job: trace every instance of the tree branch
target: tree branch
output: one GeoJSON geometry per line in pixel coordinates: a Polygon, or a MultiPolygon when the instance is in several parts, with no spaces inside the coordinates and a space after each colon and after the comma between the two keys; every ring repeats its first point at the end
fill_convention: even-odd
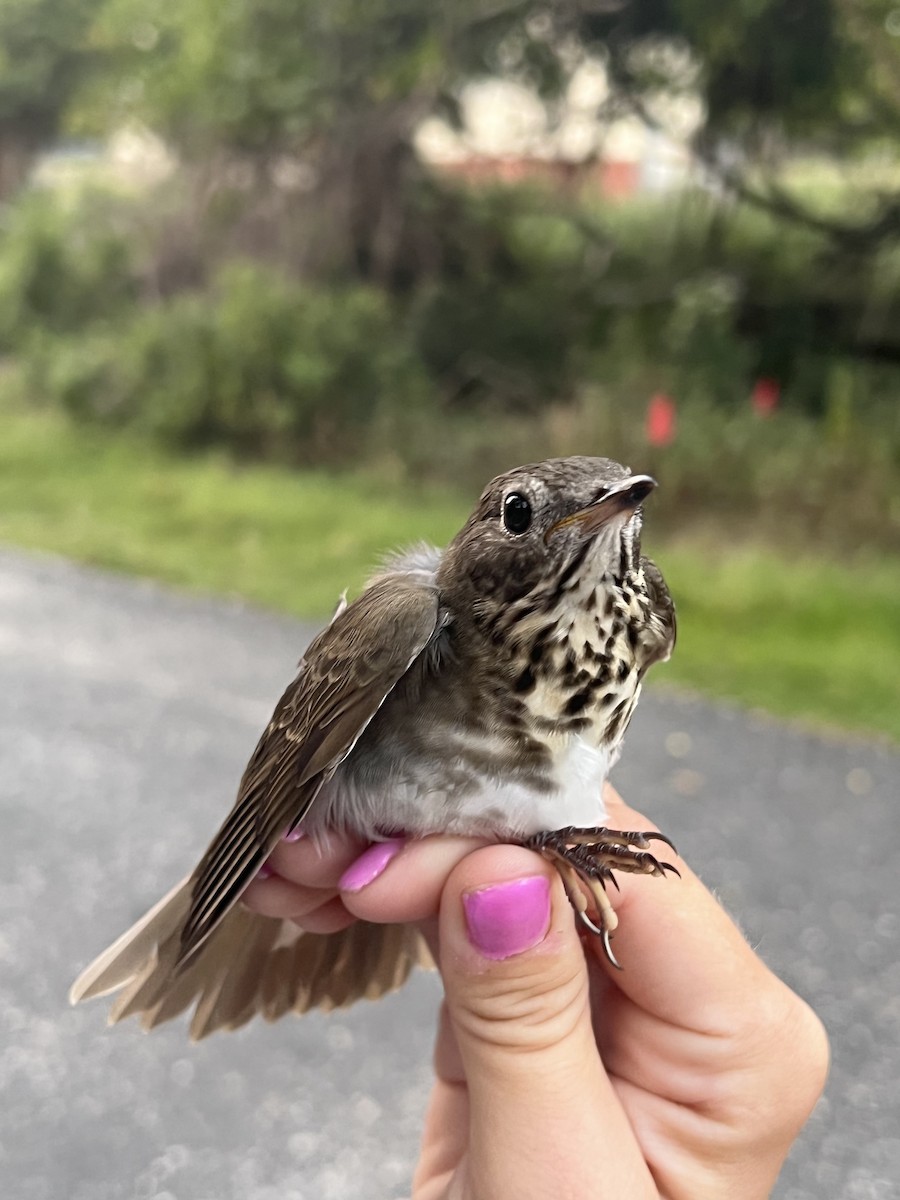
{"type": "Polygon", "coordinates": [[[824,217],[811,211],[773,181],[768,182],[766,191],[761,191],[749,184],[739,171],[729,168],[718,162],[713,154],[706,154],[698,149],[698,156],[705,166],[714,173],[724,187],[744,203],[781,219],[811,230],[829,239],[841,250],[862,255],[877,250],[882,242],[900,236],[900,199],[883,198],[879,210],[869,221],[862,223],[849,223],[824,217]]]}
{"type": "MultiPolygon", "coordinates": [[[[765,192],[751,185],[740,171],[722,163],[711,146],[702,137],[695,139],[693,150],[698,160],[718,179],[722,186],[743,202],[780,219],[811,230],[830,240],[842,251],[858,254],[871,253],[884,241],[900,237],[900,198],[883,197],[878,211],[869,221],[857,223],[835,220],[813,212],[773,180],[769,180],[765,192]]],[[[642,97],[633,90],[633,80],[624,63],[613,55],[611,59],[610,79],[617,99],[651,131],[667,133],[665,127],[649,111],[642,97]]]]}

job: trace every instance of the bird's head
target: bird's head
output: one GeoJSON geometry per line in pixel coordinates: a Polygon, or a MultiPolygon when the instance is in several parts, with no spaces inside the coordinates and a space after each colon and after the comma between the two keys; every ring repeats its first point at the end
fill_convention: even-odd
{"type": "Polygon", "coordinates": [[[599,582],[604,576],[620,579],[640,562],[641,503],[657,484],[649,475],[635,475],[611,459],[577,456],[525,465],[495,478],[485,489],[472,515],[445,553],[438,576],[440,587],[459,605],[506,605],[519,602],[532,595],[545,601],[568,592],[576,594],[582,581],[599,582]]]}

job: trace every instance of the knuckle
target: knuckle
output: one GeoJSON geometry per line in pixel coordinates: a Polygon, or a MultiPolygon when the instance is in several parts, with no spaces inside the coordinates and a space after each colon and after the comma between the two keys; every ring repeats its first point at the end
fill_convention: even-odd
{"type": "Polygon", "coordinates": [[[793,1036],[791,1040],[794,1075],[793,1097],[795,1113],[801,1124],[805,1122],[823,1093],[827,1080],[830,1063],[830,1050],[828,1036],[821,1019],[806,1003],[797,998],[797,1007],[793,1021],[793,1036]]]}
{"type": "Polygon", "coordinates": [[[517,965],[514,970],[490,970],[468,979],[463,993],[456,989],[448,997],[449,1009],[458,1033],[476,1043],[524,1051],[549,1049],[567,1040],[583,1021],[589,1018],[589,999],[583,964],[557,963],[548,971],[546,962],[530,959],[517,965]]]}
{"type": "Polygon", "coordinates": [[[753,1007],[755,1020],[737,1031],[730,1053],[733,1070],[724,1072],[725,1086],[718,1108],[738,1140],[763,1145],[789,1144],[807,1120],[823,1092],[827,1078],[830,1058],[827,1033],[820,1019],[804,1001],[783,985],[753,1007]]]}

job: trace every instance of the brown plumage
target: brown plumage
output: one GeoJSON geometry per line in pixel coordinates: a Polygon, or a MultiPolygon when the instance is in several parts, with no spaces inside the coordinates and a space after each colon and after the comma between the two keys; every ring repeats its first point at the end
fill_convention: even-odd
{"type": "Polygon", "coordinates": [[[658,568],[640,554],[641,502],[655,484],[606,459],[572,458],[522,467],[489,483],[471,517],[444,555],[421,549],[396,559],[314,639],[247,765],[234,806],[195,871],[89,967],[72,987],[72,1001],[120,990],[109,1019],[139,1014],[148,1029],[195,1005],[191,1036],[242,1025],[257,1012],[269,1019],[315,1007],[333,1007],[390,991],[430,957],[416,929],[357,924],[336,935],[306,935],[291,923],[250,914],[236,902],[280,839],[301,821],[314,838],[345,829],[368,838],[448,832],[485,834],[533,845],[558,865],[580,919],[608,942],[615,923],[602,887],[612,867],[658,874],[667,867],[648,854],[646,837],[604,830],[600,787],[616,756],[648,666],[667,657],[674,642],[674,608],[658,568]]]}

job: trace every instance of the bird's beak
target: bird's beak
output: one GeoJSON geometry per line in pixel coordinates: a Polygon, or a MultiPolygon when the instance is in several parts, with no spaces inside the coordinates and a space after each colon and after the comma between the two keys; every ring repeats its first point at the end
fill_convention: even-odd
{"type": "Polygon", "coordinates": [[[546,539],[561,528],[578,523],[581,533],[586,537],[592,536],[617,515],[634,512],[657,485],[656,481],[648,475],[632,475],[609,486],[586,508],[562,518],[549,528],[546,539]]]}

